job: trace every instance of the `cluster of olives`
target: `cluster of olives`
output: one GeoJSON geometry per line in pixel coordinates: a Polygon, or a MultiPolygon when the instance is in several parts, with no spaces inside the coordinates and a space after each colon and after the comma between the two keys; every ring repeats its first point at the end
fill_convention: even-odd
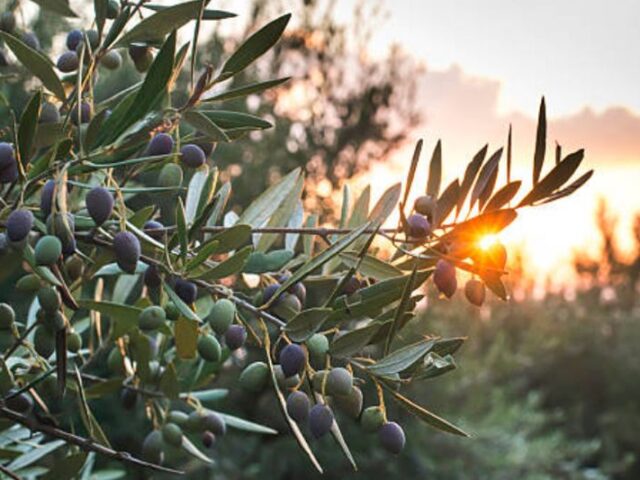
{"type": "MultiPolygon", "coordinates": [[[[198,168],[204,164],[208,155],[213,151],[213,145],[211,144],[203,149],[203,145],[194,143],[183,144],[180,150],[180,159],[183,165],[189,168],[198,168]],[[208,153],[204,152],[207,147],[208,153]]],[[[172,153],[174,148],[174,141],[171,135],[164,133],[159,133],[154,136],[148,145],[146,152],[147,156],[155,156],[168,155],[172,153]]],[[[159,177],[159,182],[161,186],[172,187],[178,185],[182,182],[183,174],[178,165],[169,163],[163,167],[159,177]]]]}
{"type": "MultiPolygon", "coordinates": [[[[414,204],[414,212],[406,219],[405,230],[408,237],[414,240],[426,239],[432,233],[432,224],[437,211],[437,201],[432,195],[424,195],[417,198],[414,204]]],[[[506,263],[506,249],[501,243],[496,242],[487,250],[480,250],[463,246],[459,248],[454,245],[449,247],[450,254],[461,259],[470,256],[477,267],[481,269],[503,270],[506,263]]],[[[445,259],[440,259],[436,264],[433,279],[435,285],[439,292],[447,298],[451,298],[457,290],[458,285],[455,264],[445,259]]],[[[484,303],[486,295],[486,289],[483,281],[473,277],[466,282],[464,291],[467,299],[472,305],[480,306],[484,303]]]]}
{"type": "Polygon", "coordinates": [[[279,295],[276,299],[271,298],[280,288],[282,283],[288,281],[289,275],[285,274],[278,277],[277,281],[269,285],[263,290],[262,297],[262,304],[270,302],[269,311],[287,320],[292,318],[302,310],[306,302],[306,288],[302,282],[296,282],[284,292],[279,295]]]}
{"type": "Polygon", "coordinates": [[[162,464],[166,453],[171,454],[173,449],[177,449],[182,445],[184,434],[200,435],[202,445],[206,448],[212,448],[217,438],[223,436],[226,432],[226,424],[223,418],[215,412],[204,410],[194,410],[190,413],[178,410],[173,410],[168,413],[162,426],[150,432],[143,441],[142,450],[142,457],[147,461],[158,464],[162,464]]]}
{"type": "MultiPolygon", "coordinates": [[[[0,30],[13,35],[17,34],[16,30],[17,24],[15,15],[13,11],[9,10],[4,12],[0,16],[0,30]]],[[[37,36],[34,32],[25,31],[21,33],[20,38],[26,45],[35,50],[40,50],[40,42],[37,36]]],[[[3,50],[0,50],[0,67],[4,67],[9,65],[6,54],[3,50]]]]}

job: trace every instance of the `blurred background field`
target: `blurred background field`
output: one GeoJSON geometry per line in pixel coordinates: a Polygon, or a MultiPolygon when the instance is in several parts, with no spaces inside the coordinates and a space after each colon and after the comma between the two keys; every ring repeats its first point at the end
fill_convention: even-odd
{"type": "MultiPolygon", "coordinates": [[[[234,81],[293,76],[285,86],[236,107],[274,119],[275,128],[219,149],[213,155],[225,178],[233,178],[235,208],[239,210],[260,190],[296,166],[303,166],[308,174],[304,206],[331,224],[340,208],[340,191],[346,182],[357,192],[370,184],[373,200],[393,182],[402,180],[415,141],[424,135],[427,151],[443,138],[445,175],[456,173],[487,140],[493,145],[504,144],[509,124],[513,125],[515,153],[527,166],[532,153],[537,101],[546,93],[551,137],[567,139],[566,152],[585,147],[587,167],[597,169],[593,182],[565,202],[529,212],[502,239],[509,250],[510,302],[493,299],[479,310],[469,305],[459,292],[452,301],[441,300],[431,290],[415,325],[436,335],[469,337],[457,357],[458,370],[409,394],[473,434],[473,439],[450,437],[401,416],[400,422],[407,427],[408,447],[396,462],[371,445],[375,442],[345,420],[345,433],[361,468],[355,474],[327,438],[318,443],[320,461],[328,466],[326,478],[543,479],[640,479],[640,362],[637,355],[640,342],[640,223],[637,184],[640,174],[640,115],[638,45],[626,43],[632,19],[640,14],[637,2],[620,2],[616,20],[597,16],[601,2],[565,2],[551,13],[557,2],[543,2],[515,11],[496,0],[483,7],[499,14],[481,31],[492,40],[448,36],[463,30],[483,2],[461,5],[458,16],[436,2],[336,2],[256,0],[218,3],[240,16],[209,32],[210,40],[198,55],[216,60],[227,51],[248,32],[283,11],[293,11],[294,21],[275,51],[234,81]],[[601,58],[608,73],[593,79],[588,54],[601,58]],[[599,21],[591,43],[580,41],[589,22],[599,21]],[[541,26],[532,21],[514,33],[528,15],[550,22],[541,26]],[[595,45],[607,32],[614,52],[595,45]],[[437,19],[453,22],[450,31],[432,28],[437,19]],[[481,47],[486,48],[487,63],[471,61],[481,47]],[[445,45],[420,49],[416,39],[445,45]],[[496,42],[513,42],[512,50],[495,47],[496,42]],[[548,56],[546,65],[535,55],[548,56]],[[564,15],[568,11],[584,23],[564,15]],[[538,79],[524,82],[523,75],[538,79]]],[[[234,434],[219,445],[217,479],[287,479],[316,478],[290,436],[271,438],[234,434]]],[[[110,399],[98,410],[107,435],[113,435],[115,445],[126,447],[145,431],[110,399]]],[[[278,427],[269,395],[262,397],[244,396],[226,399],[225,408],[278,427]],[[256,402],[263,406],[257,414],[248,407],[256,402]]],[[[41,16],[35,8],[22,12],[31,18],[45,48],[48,33],[61,30],[59,17],[41,16]]],[[[128,61],[126,67],[99,79],[114,93],[138,75],[128,61]]],[[[2,94],[18,110],[26,101],[19,85],[2,82],[2,94]]],[[[6,263],[0,273],[3,284],[15,281],[16,272],[6,263]]],[[[210,478],[211,472],[195,469],[189,478],[210,478]]],[[[408,343],[417,329],[404,332],[408,343]]],[[[55,36],[54,46],[64,40],[55,36]]]]}

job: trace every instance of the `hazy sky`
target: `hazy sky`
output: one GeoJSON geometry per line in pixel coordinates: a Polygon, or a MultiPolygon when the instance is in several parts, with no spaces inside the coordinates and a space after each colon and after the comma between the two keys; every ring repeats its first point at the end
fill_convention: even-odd
{"type": "Polygon", "coordinates": [[[499,101],[500,110],[534,111],[539,97],[544,93],[558,113],[572,113],[587,105],[599,110],[612,105],[622,105],[640,113],[640,0],[539,0],[528,2],[511,0],[384,0],[389,15],[374,38],[373,47],[378,50],[396,41],[417,57],[425,60],[428,67],[442,69],[458,63],[469,74],[486,76],[500,80],[502,85],[499,101]]]}

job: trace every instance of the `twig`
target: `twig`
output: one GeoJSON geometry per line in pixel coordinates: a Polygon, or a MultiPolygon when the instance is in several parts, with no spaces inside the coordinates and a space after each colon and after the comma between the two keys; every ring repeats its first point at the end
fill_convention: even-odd
{"type": "Polygon", "coordinates": [[[97,443],[91,439],[79,436],[49,425],[39,423],[23,415],[0,404],[0,415],[15,422],[25,426],[31,430],[41,432],[53,437],[61,439],[70,444],[75,445],[85,451],[91,451],[108,457],[118,461],[161,472],[179,475],[184,475],[183,471],[173,469],[144,461],[131,455],[127,452],[113,450],[97,443]]]}
{"type": "Polygon", "coordinates": [[[14,480],[22,480],[22,477],[18,476],[17,474],[10,470],[6,467],[0,464],[0,471],[14,480]]]}

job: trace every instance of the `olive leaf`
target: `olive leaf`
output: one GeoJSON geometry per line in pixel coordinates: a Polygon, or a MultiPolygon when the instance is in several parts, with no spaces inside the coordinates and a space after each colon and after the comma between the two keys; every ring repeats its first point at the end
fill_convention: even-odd
{"type": "Polygon", "coordinates": [[[41,53],[27,45],[16,37],[5,32],[0,31],[0,37],[17,57],[21,64],[40,80],[44,86],[61,100],[65,100],[66,96],[64,88],[59,78],[53,69],[51,62],[48,58],[41,53]]]}
{"type": "Polygon", "coordinates": [[[45,10],[47,10],[65,17],[72,17],[76,18],[79,16],[69,7],[69,0],[31,0],[45,10]]]}
{"type": "Polygon", "coordinates": [[[123,35],[116,45],[118,47],[122,47],[135,42],[153,42],[163,38],[167,34],[178,29],[191,20],[199,18],[201,0],[193,0],[186,2],[160,9],[156,13],[145,18],[134,26],[130,31],[123,35]]]}
{"type": "Polygon", "coordinates": [[[234,53],[225,63],[219,78],[224,79],[228,78],[242,71],[254,61],[268,51],[275,44],[282,34],[291,17],[291,14],[286,14],[274,20],[263,27],[248,38],[234,53]]]}
{"type": "Polygon", "coordinates": [[[244,97],[252,94],[256,94],[280,85],[288,81],[292,77],[286,77],[282,78],[261,82],[254,83],[230,89],[203,99],[202,100],[203,103],[220,101],[227,101],[232,99],[244,97]]]}
{"type": "Polygon", "coordinates": [[[540,104],[536,136],[536,141],[534,153],[533,172],[533,186],[537,185],[539,180],[545,158],[547,126],[546,123],[546,106],[544,97],[543,97],[540,104]]]}
{"type": "Polygon", "coordinates": [[[426,191],[427,195],[431,195],[432,197],[437,198],[439,194],[442,175],[442,148],[441,141],[438,140],[433,152],[429,168],[429,173],[426,191]]]}

